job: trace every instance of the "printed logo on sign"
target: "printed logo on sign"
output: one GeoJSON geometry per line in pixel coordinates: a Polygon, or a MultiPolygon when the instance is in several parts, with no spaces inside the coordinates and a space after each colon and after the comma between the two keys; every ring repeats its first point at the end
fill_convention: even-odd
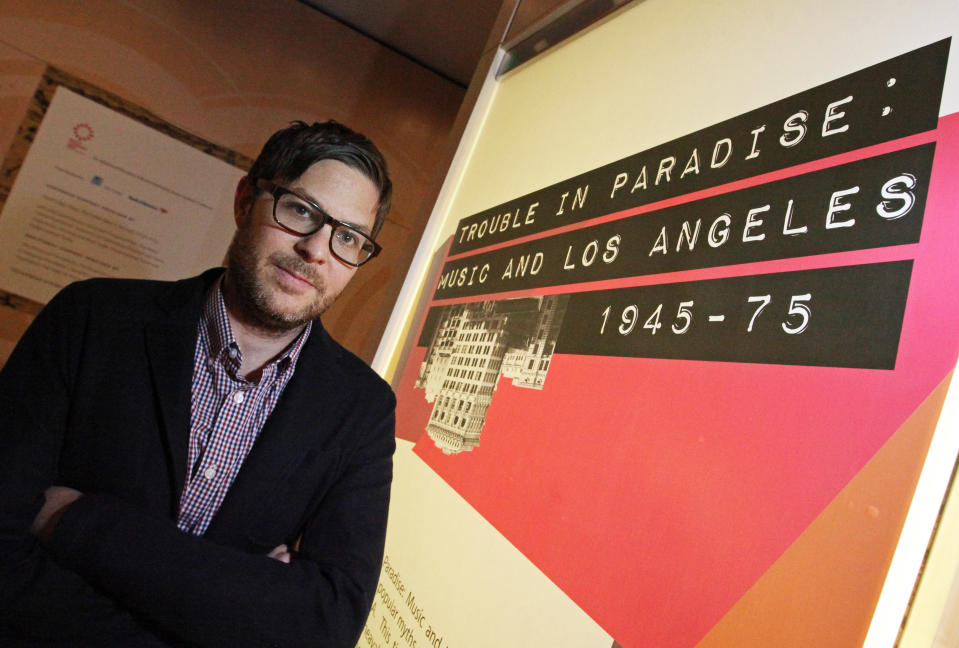
{"type": "Polygon", "coordinates": [[[94,137],[94,132],[91,126],[85,123],[78,123],[73,128],[73,136],[68,140],[67,147],[72,150],[83,153],[87,148],[82,143],[90,140],[94,137]]]}

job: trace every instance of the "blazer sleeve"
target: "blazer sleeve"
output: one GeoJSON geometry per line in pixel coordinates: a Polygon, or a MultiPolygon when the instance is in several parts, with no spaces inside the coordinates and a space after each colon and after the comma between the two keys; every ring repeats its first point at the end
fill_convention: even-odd
{"type": "Polygon", "coordinates": [[[288,564],[180,532],[168,519],[147,516],[113,497],[90,495],[82,497],[67,510],[54,531],[48,548],[57,559],[132,609],[136,615],[182,641],[201,646],[323,646],[352,648],[356,643],[372,603],[382,560],[394,448],[394,397],[385,385],[379,397],[367,403],[356,429],[349,431],[357,438],[340,478],[305,515],[299,557],[288,564]]]}
{"type": "Polygon", "coordinates": [[[52,300],[35,319],[0,372],[0,637],[16,636],[69,642],[89,638],[126,637],[118,642],[130,645],[161,645],[113,598],[98,591],[77,573],[57,562],[29,533],[30,524],[44,502],[44,489],[59,482],[57,466],[79,353],[86,314],[75,288],[67,288],[52,300]]]}

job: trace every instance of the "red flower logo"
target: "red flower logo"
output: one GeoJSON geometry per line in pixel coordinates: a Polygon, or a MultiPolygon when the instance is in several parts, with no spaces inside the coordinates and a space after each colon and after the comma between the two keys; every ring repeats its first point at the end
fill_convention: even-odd
{"type": "Polygon", "coordinates": [[[73,131],[74,136],[77,140],[84,141],[92,139],[94,135],[94,131],[90,125],[85,123],[81,123],[74,126],[73,131]]]}

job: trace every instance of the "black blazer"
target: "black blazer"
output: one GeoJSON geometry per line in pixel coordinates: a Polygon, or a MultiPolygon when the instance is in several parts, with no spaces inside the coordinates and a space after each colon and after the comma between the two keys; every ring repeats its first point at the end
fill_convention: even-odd
{"type": "Polygon", "coordinates": [[[27,636],[55,645],[354,646],[374,596],[382,558],[394,446],[394,397],[388,386],[363,363],[333,341],[317,320],[292,377],[204,537],[180,532],[174,525],[187,468],[192,367],[199,317],[206,293],[221,271],[174,283],[126,280],[91,280],[68,286],[39,314],[0,373],[0,637],[27,636]],[[69,486],[86,493],[61,517],[48,546],[40,546],[27,531],[42,503],[44,490],[51,484],[69,486]],[[300,541],[299,558],[287,565],[264,556],[273,547],[300,541]]]}

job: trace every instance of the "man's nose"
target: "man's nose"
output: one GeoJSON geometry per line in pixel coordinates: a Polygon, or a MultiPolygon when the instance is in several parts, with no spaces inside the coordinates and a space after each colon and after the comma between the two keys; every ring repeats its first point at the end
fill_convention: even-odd
{"type": "Polygon", "coordinates": [[[332,230],[331,224],[327,223],[316,232],[306,236],[300,237],[295,244],[294,248],[303,259],[309,262],[327,262],[330,257],[329,243],[332,230]]]}

